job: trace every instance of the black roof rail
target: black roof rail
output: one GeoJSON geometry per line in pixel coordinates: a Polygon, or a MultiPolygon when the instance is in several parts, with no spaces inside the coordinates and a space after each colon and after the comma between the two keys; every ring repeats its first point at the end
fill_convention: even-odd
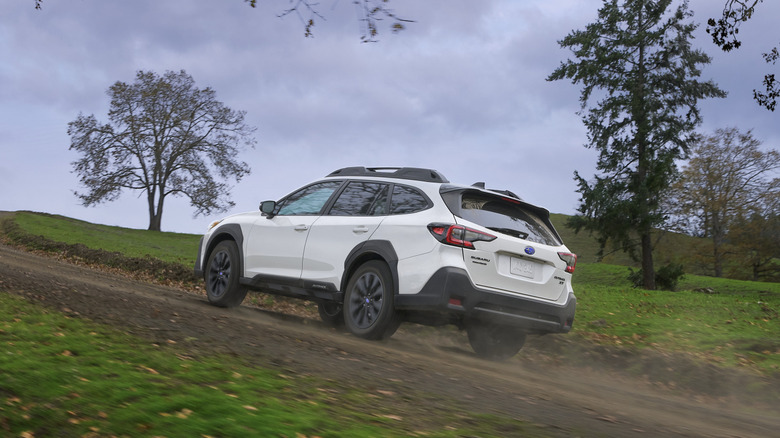
{"type": "Polygon", "coordinates": [[[339,169],[330,173],[327,177],[354,176],[363,176],[380,177],[404,179],[427,182],[444,183],[450,182],[442,174],[435,170],[431,169],[408,167],[371,167],[369,168],[357,166],[339,169]]]}

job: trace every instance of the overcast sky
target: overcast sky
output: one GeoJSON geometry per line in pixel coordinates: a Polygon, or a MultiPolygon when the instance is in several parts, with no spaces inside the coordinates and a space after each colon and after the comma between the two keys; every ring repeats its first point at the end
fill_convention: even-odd
{"type": "MultiPolygon", "coordinates": [[[[70,163],[79,158],[69,147],[67,124],[82,113],[106,122],[109,100],[105,91],[116,81],[132,82],[138,69],[163,72],[185,70],[200,88],[213,87],[218,99],[233,109],[246,111],[246,123],[256,127],[257,147],[241,155],[253,172],[232,188],[235,207],[228,213],[195,218],[186,198],[167,198],[162,223],[164,231],[202,233],[213,219],[232,213],[256,209],[261,200],[277,199],[304,184],[346,165],[434,167],[455,183],[486,181],[489,187],[508,189],[556,213],[575,214],[579,198],[572,174],[594,175],[596,154],[583,146],[587,139],[579,115],[579,88],[565,81],[545,82],[545,78],[572,53],[559,47],[556,41],[594,21],[601,0],[441,0],[437,1],[391,0],[390,5],[398,15],[417,21],[396,35],[381,27],[378,43],[361,43],[357,15],[351,0],[318,0],[325,19],[316,21],[313,38],[306,38],[298,16],[276,17],[289,3],[285,0],[261,0],[254,10],[242,1],[152,0],[44,0],[42,10],[34,10],[34,0],[4,1],[0,26],[0,210],[31,210],[59,214],[99,223],[137,228],[149,226],[144,194],[127,191],[117,201],[88,208],[81,206],[73,191],[83,191],[70,163]]],[[[713,56],[713,62],[703,70],[702,80],[712,79],[729,94],[728,98],[700,101],[704,122],[699,131],[706,133],[730,126],[752,131],[766,149],[780,146],[780,112],[772,113],[756,105],[751,96],[769,69],[760,56],[779,42],[780,1],[760,3],[757,16],[742,28],[743,48],[727,55],[715,47],[701,25],[693,45],[713,56]]],[[[690,0],[696,23],[719,14],[724,0],[690,0]]]]}

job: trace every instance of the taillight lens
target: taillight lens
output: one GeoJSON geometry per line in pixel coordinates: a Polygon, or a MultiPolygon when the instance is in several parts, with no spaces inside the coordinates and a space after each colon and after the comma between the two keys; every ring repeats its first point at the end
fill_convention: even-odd
{"type": "Polygon", "coordinates": [[[496,239],[496,236],[470,228],[454,224],[445,224],[435,223],[427,226],[432,235],[439,241],[446,244],[469,249],[474,249],[474,242],[479,241],[491,241],[496,239]]]}
{"type": "Polygon", "coordinates": [[[576,254],[563,252],[558,252],[560,259],[564,261],[567,265],[565,271],[569,273],[573,273],[575,269],[576,265],[577,258],[576,254]]]}

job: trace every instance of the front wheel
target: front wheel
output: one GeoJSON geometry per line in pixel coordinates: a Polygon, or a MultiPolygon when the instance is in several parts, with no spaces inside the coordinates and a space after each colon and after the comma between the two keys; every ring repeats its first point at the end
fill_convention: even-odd
{"type": "Polygon", "coordinates": [[[240,274],[239,251],[234,241],[223,241],[216,246],[210,255],[207,263],[205,277],[207,297],[210,303],[216,306],[223,307],[234,307],[240,305],[247,293],[247,289],[239,284],[240,274]]]}
{"type": "Polygon", "coordinates": [[[397,329],[402,321],[394,306],[394,291],[391,272],[386,264],[380,261],[373,260],[365,263],[358,268],[348,282],[344,300],[344,317],[345,323],[350,332],[365,339],[377,340],[389,338],[397,329]]]}
{"type": "Polygon", "coordinates": [[[497,361],[507,360],[517,354],[524,344],[526,339],[526,334],[521,330],[516,328],[498,325],[476,320],[470,322],[465,326],[470,344],[477,355],[485,359],[497,361]]]}

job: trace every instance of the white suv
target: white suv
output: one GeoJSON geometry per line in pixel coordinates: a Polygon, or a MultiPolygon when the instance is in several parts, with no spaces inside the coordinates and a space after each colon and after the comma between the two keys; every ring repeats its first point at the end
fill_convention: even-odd
{"type": "Polygon", "coordinates": [[[567,333],[573,325],[576,303],[570,281],[577,259],[566,247],[550,222],[548,210],[526,203],[510,191],[485,189],[483,182],[470,186],[452,185],[439,173],[431,169],[350,167],[339,170],[276,201],[264,201],[258,211],[235,215],[214,223],[201,240],[195,271],[204,277],[209,301],[216,306],[237,306],[243,301],[248,289],[314,300],[324,321],[331,324],[344,324],[353,334],[368,339],[383,339],[392,335],[403,320],[430,325],[454,324],[466,329],[471,346],[479,356],[498,360],[512,357],[524,345],[526,334],[567,333]]]}

